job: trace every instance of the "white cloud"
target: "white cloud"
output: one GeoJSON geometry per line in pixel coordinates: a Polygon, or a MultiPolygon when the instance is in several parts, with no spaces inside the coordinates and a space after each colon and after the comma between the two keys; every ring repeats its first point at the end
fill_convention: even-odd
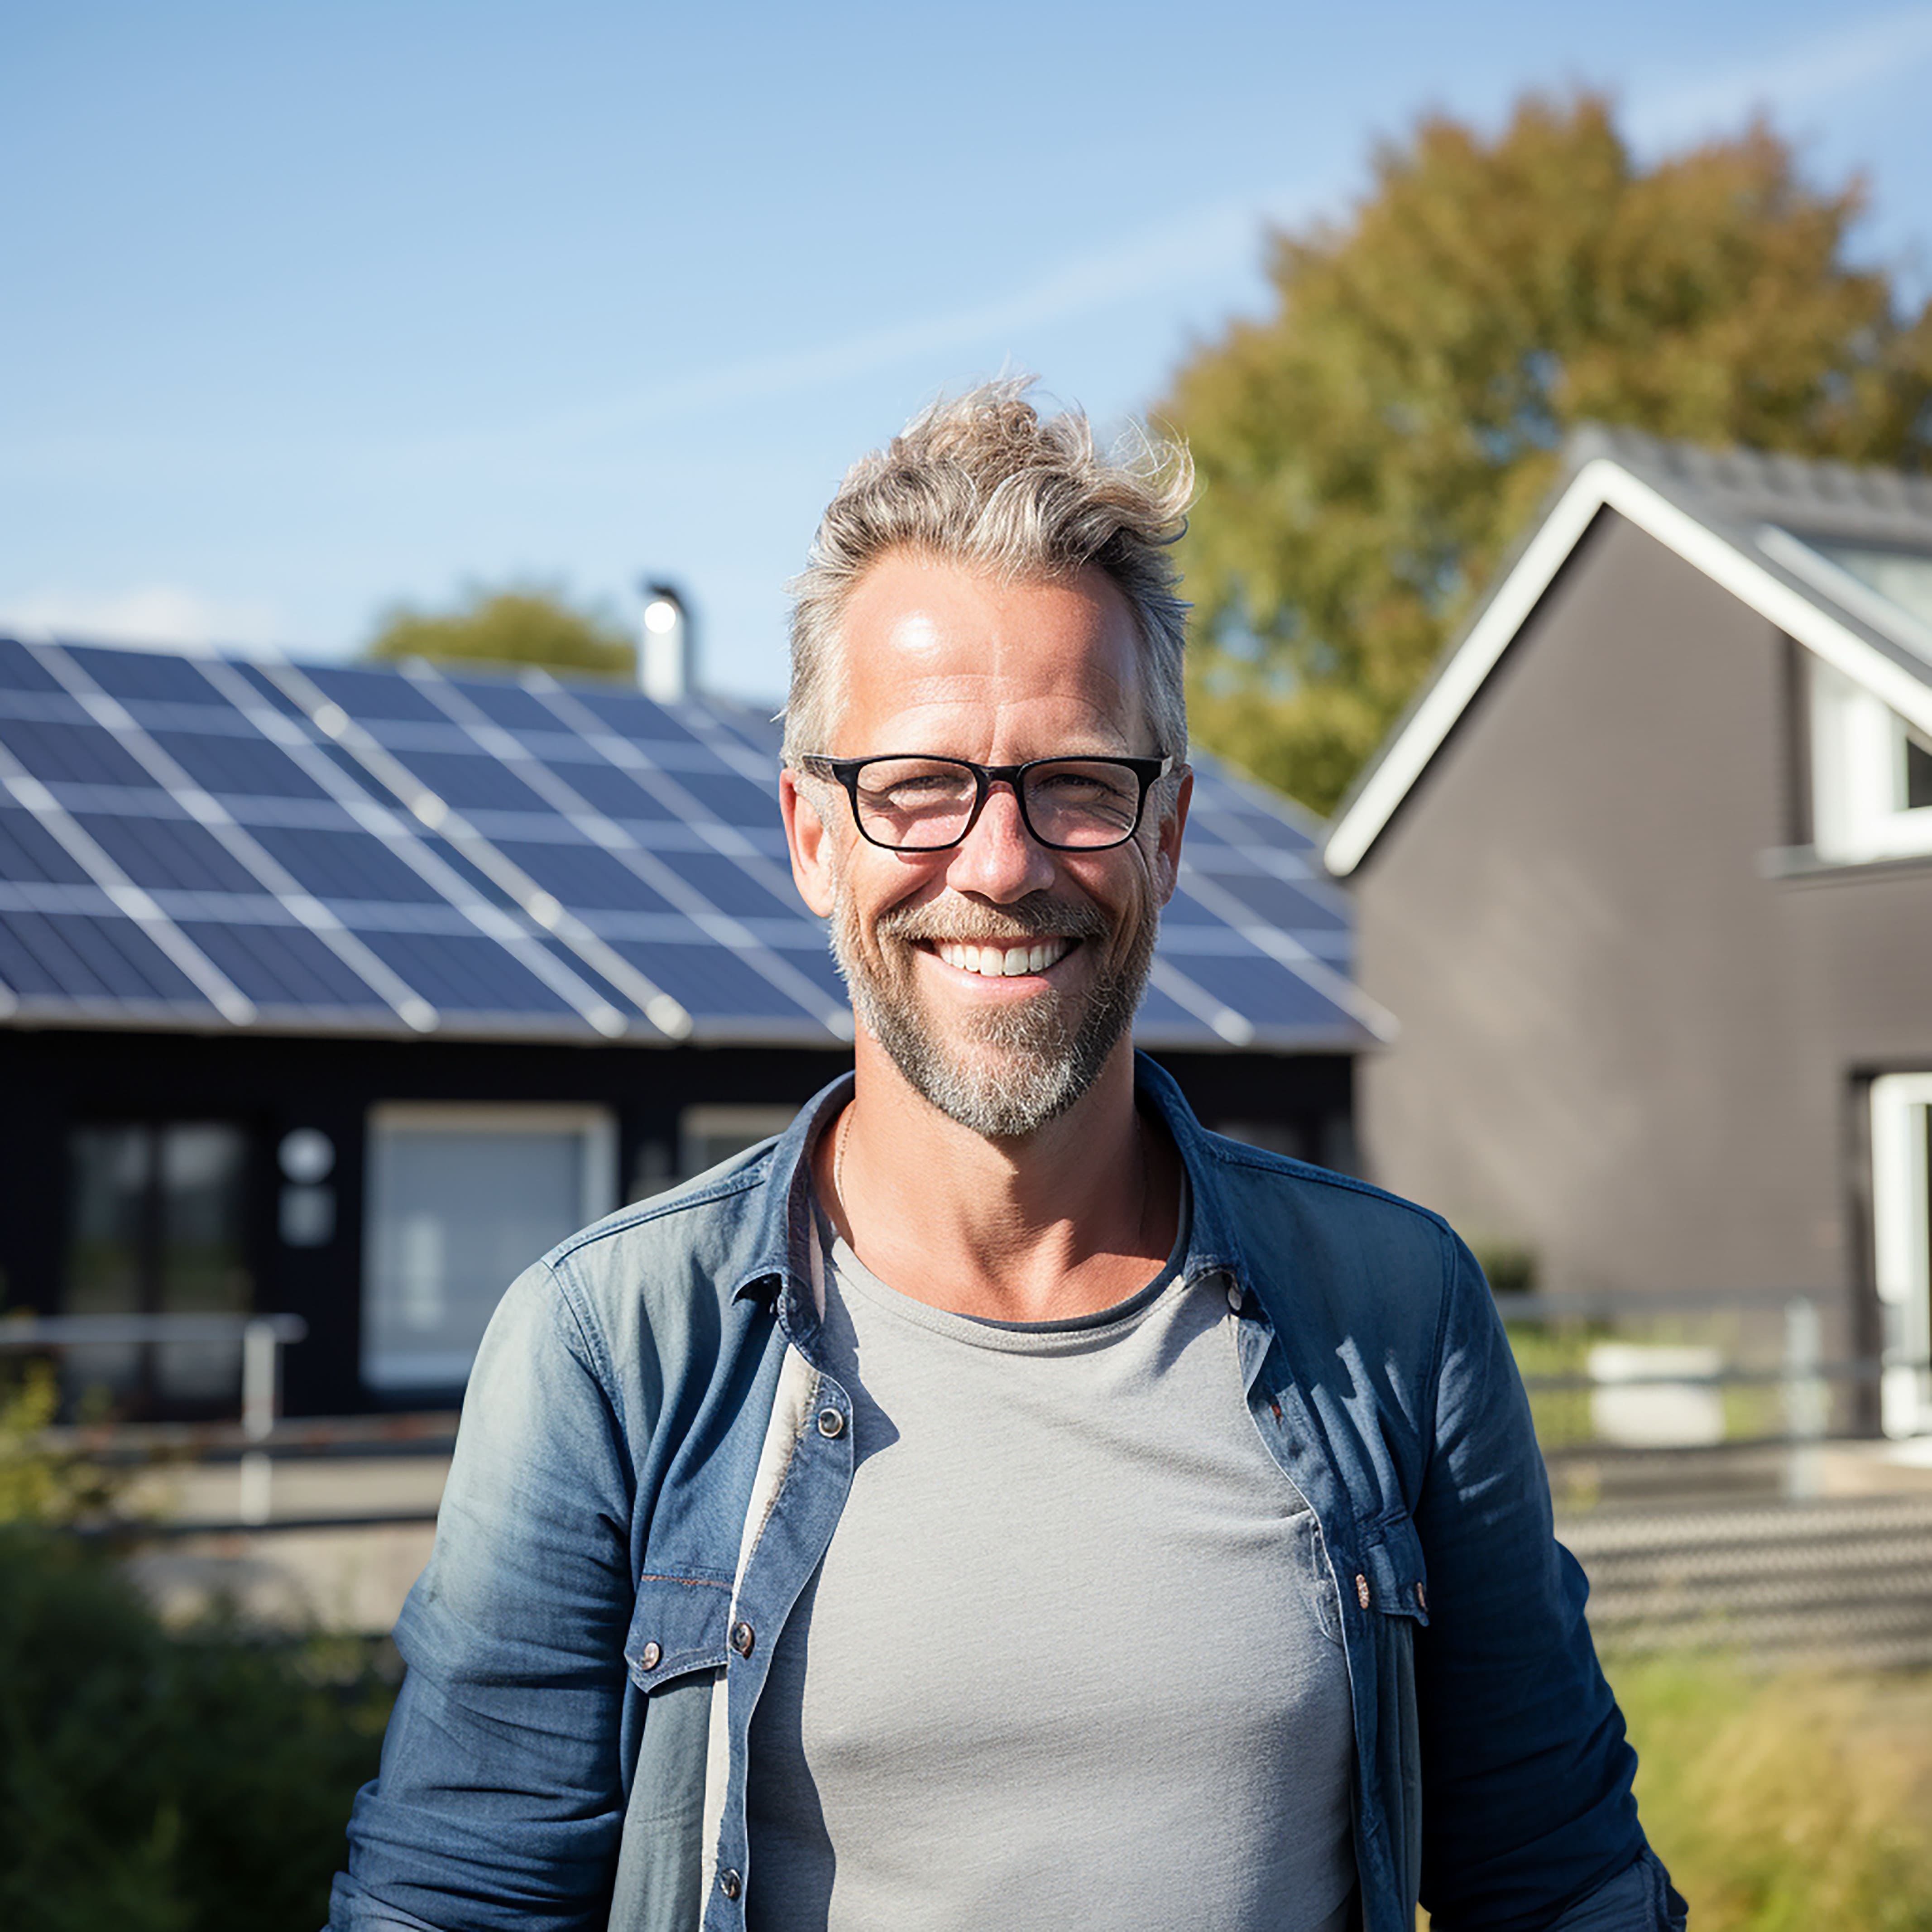
{"type": "Polygon", "coordinates": [[[1219,280],[1258,260],[1264,226],[1302,220],[1324,202],[1322,193],[1306,186],[1202,205],[1102,248],[1075,254],[1030,283],[982,300],[808,347],[758,356],[611,395],[542,418],[438,439],[412,440],[406,456],[434,462],[520,448],[570,446],[618,436],[649,422],[812,390],[928,356],[977,350],[996,361],[1011,351],[1017,337],[1130,300],[1219,280]]]}
{"type": "Polygon", "coordinates": [[[170,650],[212,650],[220,646],[270,648],[283,628],[275,608],[265,603],[216,600],[178,586],[152,583],[112,593],[74,592],[57,586],[13,597],[0,594],[0,631],[37,638],[53,638],[170,650]]]}
{"type": "Polygon", "coordinates": [[[1898,76],[1932,60],[1932,6],[1920,5],[1867,20],[1812,38],[1776,56],[1662,89],[1650,98],[1634,95],[1624,118],[1627,128],[1640,147],[1672,143],[1731,128],[1756,110],[1776,111],[1787,115],[1898,76]]]}

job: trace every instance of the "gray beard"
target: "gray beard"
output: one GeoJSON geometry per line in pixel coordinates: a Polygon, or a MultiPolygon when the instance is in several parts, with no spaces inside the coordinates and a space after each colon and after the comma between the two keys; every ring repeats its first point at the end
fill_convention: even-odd
{"type": "MultiPolygon", "coordinates": [[[[914,1090],[944,1115],[984,1138],[1023,1139],[1068,1110],[1090,1089],[1130,1025],[1145,989],[1158,932],[1158,908],[1150,908],[1124,957],[1098,975],[1074,1012],[1071,1000],[1054,992],[986,1013],[974,1022],[968,1046],[987,1048],[986,1058],[948,1048],[921,1004],[912,971],[873,970],[861,950],[848,891],[839,879],[831,926],[832,951],[851,994],[856,1016],[914,1090]]],[[[1064,935],[1096,945],[1111,934],[1106,917],[1090,904],[1059,903],[1042,893],[974,919],[961,908],[898,909],[884,916],[876,929],[880,943],[948,938],[970,942],[1010,939],[1016,933],[1064,935]]]]}

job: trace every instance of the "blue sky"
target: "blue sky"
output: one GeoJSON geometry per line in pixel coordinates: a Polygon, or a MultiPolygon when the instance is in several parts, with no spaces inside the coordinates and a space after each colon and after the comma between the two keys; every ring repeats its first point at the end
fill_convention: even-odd
{"type": "Polygon", "coordinates": [[[1524,88],[1607,87],[1640,152],[1656,154],[1768,110],[1822,182],[1864,171],[1873,199],[1860,249],[1932,286],[1932,7],[1631,2],[1617,10],[1508,4],[983,4],[969,9],[548,4],[117,5],[13,0],[0,27],[0,620],[17,628],[340,654],[357,648],[388,602],[445,602],[464,580],[544,578],[632,618],[642,574],[682,581],[698,612],[706,677],[722,690],[772,698],[783,686],[784,586],[843,467],[938,391],[1016,364],[1110,424],[1155,400],[1187,348],[1265,301],[1258,268],[1264,224],[1342,214],[1364,183],[1370,147],[1435,106],[1494,126],[1524,88]]]}

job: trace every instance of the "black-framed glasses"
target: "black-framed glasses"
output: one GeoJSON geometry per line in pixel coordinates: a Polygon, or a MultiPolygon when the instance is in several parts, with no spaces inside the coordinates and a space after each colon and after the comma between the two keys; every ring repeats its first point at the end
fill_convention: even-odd
{"type": "Polygon", "coordinates": [[[946,758],[886,754],[845,760],[807,754],[795,761],[802,770],[836,781],[848,793],[860,833],[874,844],[897,851],[940,851],[962,843],[975,825],[994,784],[1004,782],[1013,788],[1025,827],[1038,844],[1055,850],[1100,850],[1126,843],[1138,829],[1150,788],[1175,766],[1174,758],[1053,758],[994,766],[946,758]]]}

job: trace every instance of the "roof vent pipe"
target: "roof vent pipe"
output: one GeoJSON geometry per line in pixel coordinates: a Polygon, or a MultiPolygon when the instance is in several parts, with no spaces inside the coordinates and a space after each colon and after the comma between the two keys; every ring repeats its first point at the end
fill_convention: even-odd
{"type": "Polygon", "coordinates": [[[644,694],[660,704],[676,703],[691,695],[694,686],[694,646],[691,616],[681,593],[672,585],[647,580],[640,586],[644,599],[638,658],[640,686],[644,694]]]}

